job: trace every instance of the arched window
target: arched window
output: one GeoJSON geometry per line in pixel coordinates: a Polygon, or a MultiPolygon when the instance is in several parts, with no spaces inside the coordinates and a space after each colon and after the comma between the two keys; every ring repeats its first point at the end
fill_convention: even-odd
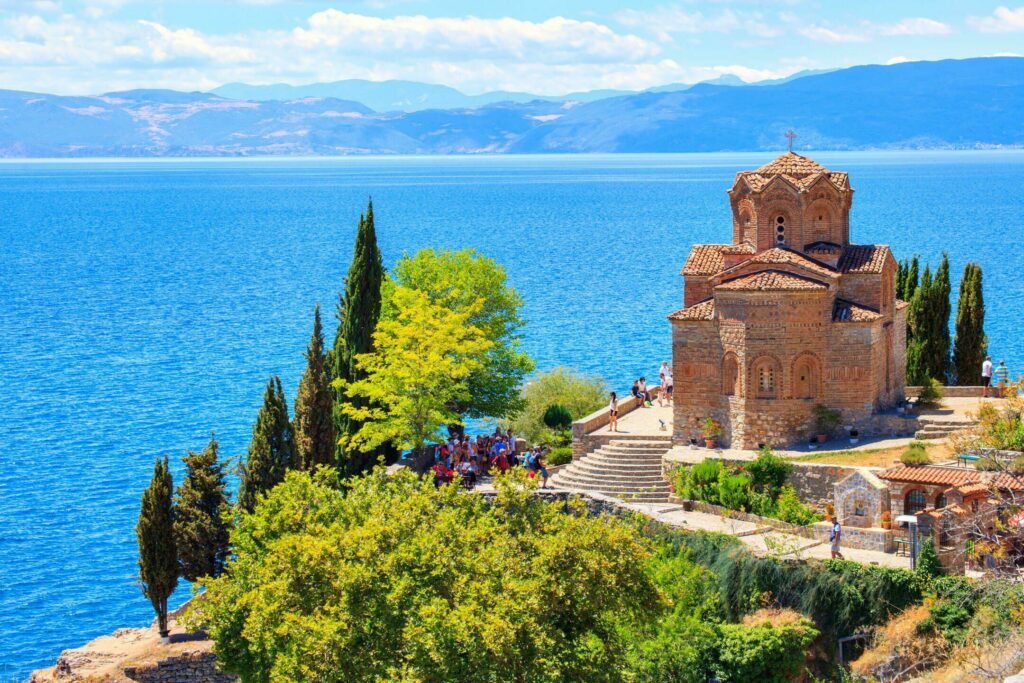
{"type": "Polygon", "coordinates": [[[952,522],[947,518],[943,518],[939,524],[939,548],[948,549],[953,546],[952,539],[952,522]]]}
{"type": "Polygon", "coordinates": [[[775,227],[775,242],[780,245],[785,244],[786,238],[786,220],[783,215],[779,215],[775,219],[774,223],[775,227]]]}
{"type": "Polygon", "coordinates": [[[766,399],[773,399],[777,397],[781,376],[780,369],[777,363],[771,358],[761,358],[755,365],[753,371],[753,381],[757,398],[766,399]]]}
{"type": "Polygon", "coordinates": [[[798,359],[794,366],[793,373],[793,394],[794,398],[803,399],[813,399],[818,396],[819,378],[819,370],[817,360],[810,356],[805,356],[798,359]]]}
{"type": "Polygon", "coordinates": [[[925,492],[920,489],[914,489],[906,494],[904,509],[904,514],[915,514],[927,508],[925,492]]]}
{"type": "Polygon", "coordinates": [[[934,507],[937,509],[941,509],[947,506],[947,500],[944,493],[939,493],[935,499],[935,503],[934,507]]]}
{"type": "Polygon", "coordinates": [[[722,380],[723,384],[722,389],[723,394],[727,396],[738,395],[738,381],[739,377],[738,368],[738,363],[735,354],[730,352],[726,354],[723,360],[722,371],[722,380]]]}

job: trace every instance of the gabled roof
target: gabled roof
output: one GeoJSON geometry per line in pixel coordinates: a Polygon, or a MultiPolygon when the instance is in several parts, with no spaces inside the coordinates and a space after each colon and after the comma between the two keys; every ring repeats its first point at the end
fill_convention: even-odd
{"type": "Polygon", "coordinates": [[[849,301],[836,298],[833,310],[833,321],[838,322],[868,322],[880,319],[881,317],[880,313],[874,310],[849,301]]]}
{"type": "Polygon", "coordinates": [[[676,320],[713,320],[715,307],[713,299],[707,299],[703,301],[675,312],[669,315],[669,319],[676,320]]]}
{"type": "Polygon", "coordinates": [[[724,268],[724,261],[722,257],[722,250],[733,245],[713,244],[698,244],[693,246],[682,271],[682,275],[715,275],[724,268]]]}
{"type": "Polygon", "coordinates": [[[736,180],[744,179],[754,192],[762,191],[774,178],[782,178],[801,190],[806,190],[821,178],[825,178],[838,189],[843,190],[849,187],[847,174],[843,172],[832,172],[823,166],[808,158],[792,152],[786,152],[771,162],[753,171],[739,172],[736,180]]]}
{"type": "Polygon", "coordinates": [[[878,274],[882,272],[886,260],[890,253],[888,245],[849,245],[844,250],[836,267],[843,273],[863,273],[878,274]]]}
{"type": "Polygon", "coordinates": [[[752,254],[756,253],[756,247],[749,242],[745,241],[739,244],[723,245],[723,248],[719,252],[723,254],[752,254]]]}
{"type": "Polygon", "coordinates": [[[718,285],[716,289],[735,291],[811,291],[828,290],[828,285],[810,278],[803,277],[779,270],[765,270],[726,281],[718,285]]]}
{"type": "Polygon", "coordinates": [[[1024,477],[1018,476],[1003,472],[993,474],[971,469],[936,465],[910,466],[900,465],[878,473],[879,478],[892,481],[954,487],[964,487],[974,484],[983,484],[992,489],[998,489],[1019,491],[1024,490],[1024,477]]]}
{"type": "Polygon", "coordinates": [[[826,264],[813,259],[798,252],[787,248],[775,247],[764,251],[739,265],[756,264],[789,264],[798,266],[827,277],[832,277],[836,276],[836,271],[826,264]]]}

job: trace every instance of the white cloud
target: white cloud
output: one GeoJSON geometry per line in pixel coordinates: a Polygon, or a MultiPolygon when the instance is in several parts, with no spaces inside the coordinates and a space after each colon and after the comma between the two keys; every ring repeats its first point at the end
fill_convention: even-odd
{"type": "Polygon", "coordinates": [[[863,32],[839,28],[834,29],[826,26],[818,25],[811,25],[802,28],[798,31],[805,37],[816,42],[841,43],[865,42],[870,39],[867,34],[863,32]]]}
{"type": "Polygon", "coordinates": [[[903,56],[896,56],[891,58],[884,63],[887,65],[894,65],[904,63],[910,61],[907,57],[903,56]]]}
{"type": "Polygon", "coordinates": [[[832,27],[824,24],[812,25],[800,29],[800,33],[810,40],[831,43],[850,43],[867,42],[879,36],[937,36],[953,34],[953,29],[948,24],[925,17],[909,17],[892,24],[879,24],[864,21],[855,27],[832,27]]]}
{"type": "Polygon", "coordinates": [[[1024,31],[1024,6],[1015,9],[1011,9],[1005,6],[999,6],[993,11],[992,15],[984,17],[968,17],[968,23],[978,30],[984,32],[1015,32],[1024,31]]]}
{"type": "Polygon", "coordinates": [[[697,34],[711,32],[724,33],[738,31],[761,37],[773,37],[780,34],[779,28],[766,20],[761,12],[747,12],[741,13],[728,8],[715,15],[707,15],[700,11],[686,11],[676,6],[661,6],[649,11],[629,9],[616,13],[615,18],[620,24],[652,34],[662,41],[671,41],[674,34],[697,34]]]}
{"type": "Polygon", "coordinates": [[[906,18],[895,24],[877,26],[878,34],[889,36],[896,36],[947,35],[952,33],[952,28],[945,23],[923,17],[906,18]]]}

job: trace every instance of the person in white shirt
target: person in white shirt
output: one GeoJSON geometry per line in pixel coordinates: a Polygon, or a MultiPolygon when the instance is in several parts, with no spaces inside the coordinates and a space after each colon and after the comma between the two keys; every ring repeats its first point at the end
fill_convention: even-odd
{"type": "Polygon", "coordinates": [[[664,405],[663,401],[671,404],[672,400],[672,373],[667,361],[663,361],[659,371],[660,383],[660,389],[658,397],[659,407],[664,405]]]}
{"type": "Polygon", "coordinates": [[[983,396],[988,397],[992,379],[993,367],[990,356],[987,356],[982,366],[982,374],[983,396]]]}
{"type": "Polygon", "coordinates": [[[613,432],[617,432],[617,419],[618,415],[617,398],[615,391],[610,393],[609,412],[609,430],[613,432]]]}

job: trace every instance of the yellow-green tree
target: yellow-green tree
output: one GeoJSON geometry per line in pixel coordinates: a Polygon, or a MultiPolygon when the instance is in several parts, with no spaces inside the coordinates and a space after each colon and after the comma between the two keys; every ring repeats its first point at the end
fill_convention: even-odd
{"type": "Polygon", "coordinates": [[[357,357],[356,364],[363,378],[353,381],[335,380],[337,390],[352,400],[341,404],[346,415],[362,425],[353,435],[341,434],[341,447],[366,452],[390,442],[401,448],[409,448],[418,453],[430,442],[440,437],[442,428],[452,424],[462,424],[462,416],[454,407],[470,398],[469,377],[483,365],[486,354],[494,343],[471,321],[482,305],[481,301],[470,303],[455,311],[434,303],[425,292],[396,286],[391,294],[392,316],[379,322],[373,337],[374,351],[357,357]]]}

